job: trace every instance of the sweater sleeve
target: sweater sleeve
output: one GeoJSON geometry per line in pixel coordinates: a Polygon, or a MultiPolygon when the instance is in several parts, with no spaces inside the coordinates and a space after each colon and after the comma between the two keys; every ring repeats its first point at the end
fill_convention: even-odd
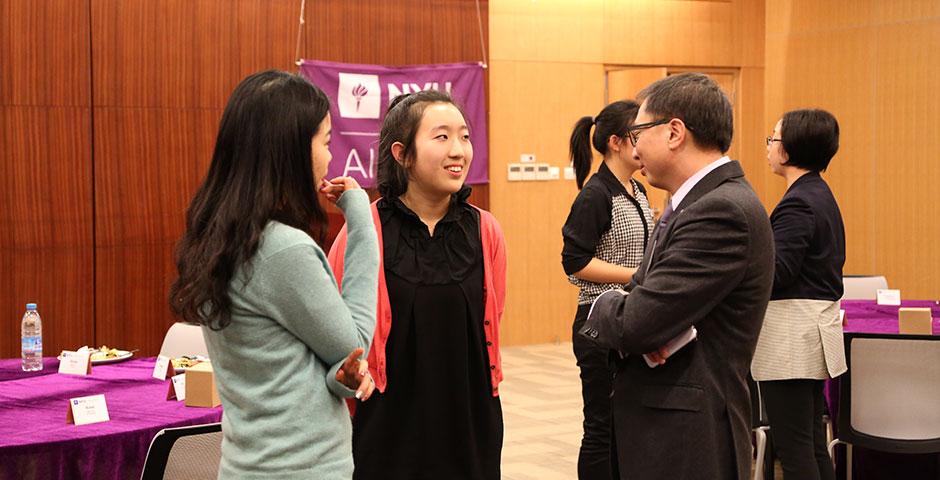
{"type": "Polygon", "coordinates": [[[339,292],[325,255],[319,247],[307,244],[291,246],[266,258],[254,274],[264,280],[258,283],[259,293],[265,300],[269,315],[303,342],[325,363],[333,366],[328,372],[326,381],[331,391],[338,396],[352,396],[353,392],[335,381],[336,371],[350,352],[359,347],[367,349],[371,341],[374,328],[377,291],[378,251],[376,235],[372,224],[365,191],[354,190],[344,193],[337,204],[345,213],[348,226],[348,244],[345,257],[345,279],[343,293],[339,292]]]}

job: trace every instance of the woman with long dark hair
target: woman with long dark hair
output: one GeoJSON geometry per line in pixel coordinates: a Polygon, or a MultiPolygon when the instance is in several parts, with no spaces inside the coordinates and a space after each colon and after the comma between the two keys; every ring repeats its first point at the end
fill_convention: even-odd
{"type": "MultiPolygon", "coordinates": [[[[499,479],[503,428],[498,386],[501,377],[498,330],[504,302],[506,262],[503,234],[493,215],[466,202],[471,189],[464,184],[474,154],[469,127],[462,112],[447,93],[424,91],[397,97],[390,104],[380,136],[377,184],[382,198],[373,204],[372,213],[382,253],[381,261],[376,332],[369,353],[369,366],[380,392],[369,402],[358,405],[353,420],[353,449],[356,479],[499,479]]],[[[347,259],[350,238],[342,230],[329,256],[346,290],[343,250],[347,259]]]]}
{"type": "Polygon", "coordinates": [[[367,194],[350,178],[323,179],[331,156],[328,148],[330,132],[329,101],[322,91],[298,75],[266,70],[246,77],[234,90],[223,114],[209,171],[187,211],[186,229],[177,250],[178,278],[171,287],[169,302],[173,312],[187,322],[202,325],[224,411],[220,478],[348,478],[352,477],[351,428],[343,397],[369,398],[373,387],[360,356],[369,344],[374,326],[378,257],[377,239],[370,219],[367,194]],[[314,239],[322,240],[327,219],[315,193],[318,180],[321,191],[345,213],[349,235],[345,273],[346,287],[341,295],[322,249],[314,239]]]}
{"type": "Polygon", "coordinates": [[[632,177],[640,166],[633,157],[633,149],[627,136],[639,109],[637,102],[627,100],[610,103],[596,117],[584,116],[576,123],[570,138],[570,154],[576,175],[576,182],[580,192],[574,201],[563,229],[562,265],[571,283],[579,287],[578,308],[573,324],[573,348],[581,373],[584,421],[584,430],[578,462],[578,474],[581,479],[611,479],[611,419],[610,398],[613,372],[608,360],[609,351],[594,344],[578,332],[585,323],[592,303],[603,292],[629,284],[642,258],[653,224],[653,216],[644,187],[632,177]],[[585,183],[593,160],[592,147],[604,157],[598,171],[585,183]]]}

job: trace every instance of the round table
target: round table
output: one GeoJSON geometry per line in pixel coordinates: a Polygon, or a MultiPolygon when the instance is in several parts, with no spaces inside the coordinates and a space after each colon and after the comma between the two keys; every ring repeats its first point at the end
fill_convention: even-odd
{"type": "Polygon", "coordinates": [[[45,357],[43,370],[38,372],[22,372],[19,359],[0,359],[0,478],[75,479],[80,478],[139,479],[150,443],[156,433],[165,428],[219,422],[222,415],[222,407],[210,408],[186,407],[182,401],[166,400],[169,382],[155,379],[151,376],[155,362],[154,358],[131,359],[120,363],[93,366],[92,374],[87,376],[61,375],[57,373],[58,360],[45,357]],[[110,421],[80,426],[67,423],[68,399],[104,393],[110,421]]]}

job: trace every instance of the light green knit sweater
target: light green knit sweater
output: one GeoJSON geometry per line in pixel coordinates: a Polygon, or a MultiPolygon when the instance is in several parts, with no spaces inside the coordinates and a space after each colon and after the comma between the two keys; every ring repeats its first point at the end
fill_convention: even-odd
{"type": "Polygon", "coordinates": [[[355,393],[335,381],[335,372],[353,349],[369,347],[375,324],[378,265],[378,246],[366,191],[354,190],[344,193],[336,204],[345,212],[350,243],[345,256],[344,288],[341,295],[324,253],[305,232],[273,221],[266,226],[258,251],[248,265],[238,271],[228,289],[233,303],[231,324],[220,331],[203,328],[224,410],[222,454],[219,478],[265,478],[350,479],[353,471],[350,416],[342,397],[351,397],[355,393]]]}

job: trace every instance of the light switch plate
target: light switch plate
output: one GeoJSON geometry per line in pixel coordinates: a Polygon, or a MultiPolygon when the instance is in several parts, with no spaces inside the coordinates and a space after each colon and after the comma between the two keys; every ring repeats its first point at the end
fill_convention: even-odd
{"type": "Polygon", "coordinates": [[[532,164],[526,164],[522,166],[522,181],[533,181],[537,179],[537,172],[536,165],[532,164]]]}
{"type": "Polygon", "coordinates": [[[522,166],[517,163],[509,163],[508,166],[508,175],[507,177],[508,181],[522,181],[522,166]]]}
{"type": "Polygon", "coordinates": [[[546,181],[550,179],[550,166],[547,164],[541,163],[536,165],[536,179],[540,181],[546,181]]]}

